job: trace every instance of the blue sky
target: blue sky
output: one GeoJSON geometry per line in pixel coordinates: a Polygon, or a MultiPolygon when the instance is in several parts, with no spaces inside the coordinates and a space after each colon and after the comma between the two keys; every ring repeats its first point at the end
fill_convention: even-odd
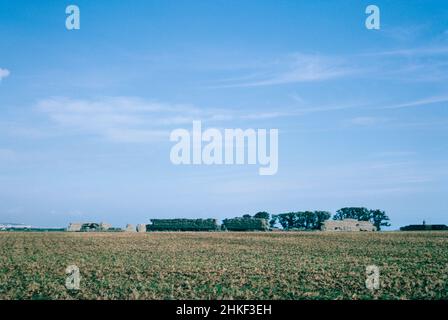
{"type": "Polygon", "coordinates": [[[448,223],[448,110],[448,3],[444,1],[130,1],[0,1],[0,221],[28,223],[41,226],[65,226],[71,221],[107,221],[117,226],[144,222],[157,217],[213,217],[221,219],[264,210],[274,213],[313,209],[334,211],[343,206],[363,206],[387,210],[394,228],[411,223],[448,223]],[[169,132],[176,128],[191,129],[192,120],[202,120],[204,126],[220,128],[279,128],[279,170],[275,176],[258,176],[256,166],[174,166],[170,161],[169,132]],[[79,5],[81,13],[81,30],[69,31],[65,28],[65,7],[71,4],[79,5]],[[367,30],[365,9],[371,3],[381,9],[381,30],[367,30]]]}

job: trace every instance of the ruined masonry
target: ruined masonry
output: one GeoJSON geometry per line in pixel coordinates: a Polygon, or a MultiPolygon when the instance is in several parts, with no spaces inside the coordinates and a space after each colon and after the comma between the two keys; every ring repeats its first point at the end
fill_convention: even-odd
{"type": "Polygon", "coordinates": [[[71,222],[67,228],[67,231],[71,232],[90,231],[105,231],[110,230],[112,226],[110,224],[102,222],[98,224],[99,223],[89,222],[71,222]]]}
{"type": "Polygon", "coordinates": [[[112,226],[113,225],[103,222],[101,222],[100,225],[100,230],[105,231],[109,230],[112,226]]]}
{"type": "Polygon", "coordinates": [[[72,224],[71,222],[67,228],[67,231],[72,232],[77,232],[81,231],[81,230],[83,223],[78,223],[72,222],[72,224]]]}
{"type": "Polygon", "coordinates": [[[322,227],[322,231],[376,231],[376,227],[372,223],[368,221],[359,221],[355,219],[345,219],[343,220],[329,220],[325,221],[322,227]]]}
{"type": "Polygon", "coordinates": [[[134,226],[135,225],[129,224],[127,224],[125,230],[125,232],[136,232],[136,230],[134,226]]]}

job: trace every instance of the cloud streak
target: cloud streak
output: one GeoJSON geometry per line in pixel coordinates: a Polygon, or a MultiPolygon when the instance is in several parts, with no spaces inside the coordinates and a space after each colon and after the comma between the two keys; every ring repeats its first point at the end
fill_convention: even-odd
{"type": "Polygon", "coordinates": [[[48,116],[50,120],[62,128],[72,130],[72,133],[96,135],[114,142],[152,142],[168,136],[169,132],[166,127],[168,126],[192,121],[199,113],[198,109],[185,105],[173,105],[146,101],[142,99],[131,97],[108,97],[93,99],[73,99],[62,97],[54,97],[38,101],[35,109],[48,116]],[[185,115],[181,118],[179,114],[185,115]]]}
{"type": "Polygon", "coordinates": [[[289,55],[273,58],[260,65],[251,73],[246,73],[222,80],[216,85],[211,88],[243,88],[319,82],[352,78],[365,79],[396,79],[408,81],[425,81],[438,82],[446,80],[448,72],[448,46],[433,46],[426,47],[407,48],[385,51],[354,54],[336,55],[293,53],[289,55]]]}
{"type": "Polygon", "coordinates": [[[192,105],[174,104],[155,102],[133,97],[105,97],[93,99],[74,99],[63,97],[52,97],[37,102],[35,108],[39,113],[43,114],[52,122],[65,131],[75,134],[99,136],[113,142],[141,143],[162,140],[166,140],[171,130],[179,126],[186,125],[190,126],[194,120],[200,120],[206,123],[213,123],[237,120],[261,120],[292,115],[290,112],[281,112],[267,113],[226,109],[210,108],[199,108],[192,105]]]}
{"type": "Polygon", "coordinates": [[[10,71],[7,69],[0,68],[0,81],[5,78],[9,76],[10,75],[10,71]]]}
{"type": "Polygon", "coordinates": [[[359,72],[357,69],[349,67],[344,60],[324,56],[316,54],[310,55],[311,54],[296,53],[286,58],[275,64],[270,63],[265,65],[274,70],[267,70],[256,75],[244,75],[240,79],[236,78],[222,81],[225,82],[232,82],[219,85],[215,87],[255,87],[276,85],[307,82],[315,82],[322,81],[344,77],[359,72]]]}
{"type": "Polygon", "coordinates": [[[373,53],[363,54],[366,56],[415,56],[427,56],[444,55],[448,55],[448,46],[435,46],[433,47],[427,47],[409,48],[393,50],[377,52],[373,53]]]}
{"type": "Polygon", "coordinates": [[[390,105],[382,107],[382,109],[395,109],[406,108],[423,106],[428,105],[441,103],[448,102],[448,96],[430,96],[432,97],[428,97],[402,103],[390,105]]]}

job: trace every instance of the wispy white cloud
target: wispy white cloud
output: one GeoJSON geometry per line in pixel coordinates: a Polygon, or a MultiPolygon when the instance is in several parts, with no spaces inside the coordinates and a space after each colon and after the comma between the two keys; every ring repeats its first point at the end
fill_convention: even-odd
{"type": "Polygon", "coordinates": [[[191,121],[201,112],[196,108],[186,105],[173,105],[146,101],[142,99],[131,97],[106,97],[94,99],[73,99],[61,97],[54,97],[39,101],[36,107],[38,111],[44,113],[55,123],[61,127],[71,129],[76,133],[97,135],[115,142],[151,142],[168,136],[167,126],[191,121]]]}
{"type": "MultiPolygon", "coordinates": [[[[106,97],[91,99],[76,99],[61,97],[54,97],[38,101],[35,109],[46,116],[61,129],[58,134],[73,134],[97,136],[113,142],[130,143],[150,143],[156,141],[165,141],[172,129],[181,126],[190,126],[193,120],[200,120],[209,125],[219,126],[216,122],[230,122],[233,127],[236,121],[253,124],[257,121],[272,119],[302,116],[315,113],[344,111],[342,110],[364,108],[368,110],[394,109],[448,102],[448,96],[434,96],[407,102],[380,106],[376,104],[348,103],[314,106],[310,104],[285,108],[279,107],[274,111],[251,109],[200,108],[187,104],[175,104],[156,102],[134,97],[106,97]]],[[[360,126],[372,126],[388,122],[388,118],[376,116],[360,116],[348,119],[350,124],[360,126]]],[[[14,129],[12,133],[24,136],[30,135],[34,137],[47,136],[35,128],[31,132],[29,127],[25,132],[17,131],[17,125],[9,125],[14,129]]]]}
{"type": "Polygon", "coordinates": [[[391,38],[397,42],[408,43],[415,40],[419,37],[423,35],[425,31],[428,31],[431,27],[427,24],[416,24],[412,25],[406,24],[408,25],[396,26],[389,26],[383,29],[382,30],[381,34],[387,37],[391,38]]]}
{"type": "Polygon", "coordinates": [[[278,112],[268,113],[217,108],[200,108],[186,104],[174,104],[155,102],[133,97],[105,97],[93,99],[74,99],[62,97],[54,97],[38,101],[36,110],[45,115],[54,123],[62,129],[67,130],[74,134],[96,135],[114,142],[152,142],[166,139],[173,128],[183,125],[190,125],[195,120],[201,120],[207,124],[235,120],[257,120],[287,116],[291,114],[287,112],[278,112]]]}
{"type": "Polygon", "coordinates": [[[448,96],[429,96],[431,97],[427,97],[410,101],[402,103],[388,105],[381,108],[385,109],[394,109],[405,108],[422,106],[441,103],[448,102],[448,96]]]}
{"type": "Polygon", "coordinates": [[[10,75],[10,71],[7,69],[0,68],[0,81],[5,78],[9,76],[10,75]]]}
{"type": "Polygon", "coordinates": [[[270,63],[266,64],[268,69],[261,73],[254,75],[245,75],[240,78],[236,78],[224,80],[222,84],[215,87],[253,87],[275,85],[293,83],[322,81],[344,77],[360,71],[351,67],[342,59],[334,58],[316,54],[310,54],[296,53],[285,58],[274,64],[270,63]]]}
{"type": "Polygon", "coordinates": [[[273,58],[260,65],[251,73],[247,70],[243,70],[239,77],[235,75],[231,78],[223,79],[211,88],[235,88],[271,86],[298,83],[308,83],[350,78],[369,79],[395,79],[407,81],[429,81],[436,82],[445,81],[448,77],[448,45],[435,45],[427,47],[409,47],[391,50],[340,55],[327,55],[319,53],[313,54],[295,53],[285,56],[273,58]]]}
{"type": "Polygon", "coordinates": [[[368,56],[421,56],[425,56],[444,55],[448,54],[448,46],[433,46],[431,47],[420,47],[408,48],[392,50],[376,52],[368,53],[361,55],[368,56]]]}
{"type": "Polygon", "coordinates": [[[392,50],[365,53],[353,56],[354,61],[361,59],[364,60],[368,59],[369,64],[373,68],[362,75],[366,77],[372,77],[380,79],[392,79],[410,82],[424,82],[445,83],[448,78],[448,46],[444,45],[420,47],[410,47],[392,50]]]}

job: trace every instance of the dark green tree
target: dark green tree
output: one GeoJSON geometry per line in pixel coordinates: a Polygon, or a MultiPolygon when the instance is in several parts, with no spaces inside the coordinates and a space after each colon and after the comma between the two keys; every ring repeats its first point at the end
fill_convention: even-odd
{"type": "Polygon", "coordinates": [[[366,208],[362,207],[346,207],[338,210],[333,218],[335,220],[351,219],[355,219],[361,221],[367,221],[371,220],[371,215],[370,211],[366,208]]]}
{"type": "Polygon", "coordinates": [[[293,228],[298,229],[306,229],[306,222],[307,224],[306,214],[303,212],[294,212],[295,216],[295,222],[293,226],[293,228]]]}
{"type": "Polygon", "coordinates": [[[306,211],[302,213],[304,217],[304,226],[303,226],[305,230],[314,230],[317,222],[317,217],[315,214],[315,212],[310,211],[306,211]]]}
{"type": "Polygon", "coordinates": [[[294,212],[279,214],[278,216],[278,220],[282,227],[287,230],[289,229],[314,230],[320,229],[323,222],[331,217],[330,213],[326,211],[302,211],[298,212],[294,212]]]}
{"type": "Polygon", "coordinates": [[[249,219],[253,217],[249,214],[244,214],[242,217],[246,219],[249,219]]]}
{"type": "Polygon", "coordinates": [[[288,213],[277,214],[278,219],[278,221],[283,228],[283,229],[287,230],[295,227],[297,218],[296,215],[296,213],[292,212],[288,213]]]}
{"type": "Polygon", "coordinates": [[[387,221],[390,221],[390,218],[386,215],[385,211],[384,211],[377,209],[375,210],[370,210],[371,218],[372,222],[377,229],[379,231],[380,231],[382,226],[390,226],[390,223],[387,221]]]}
{"type": "Polygon", "coordinates": [[[274,228],[278,221],[278,219],[277,215],[272,215],[270,220],[269,223],[271,228],[274,228]]]}
{"type": "Polygon", "coordinates": [[[314,229],[320,229],[325,221],[330,219],[331,215],[331,213],[327,211],[314,211],[314,212],[316,219],[314,229]]]}
{"type": "Polygon", "coordinates": [[[268,212],[264,212],[265,211],[261,212],[257,212],[253,217],[255,218],[259,218],[264,219],[269,221],[270,215],[268,212]]]}

